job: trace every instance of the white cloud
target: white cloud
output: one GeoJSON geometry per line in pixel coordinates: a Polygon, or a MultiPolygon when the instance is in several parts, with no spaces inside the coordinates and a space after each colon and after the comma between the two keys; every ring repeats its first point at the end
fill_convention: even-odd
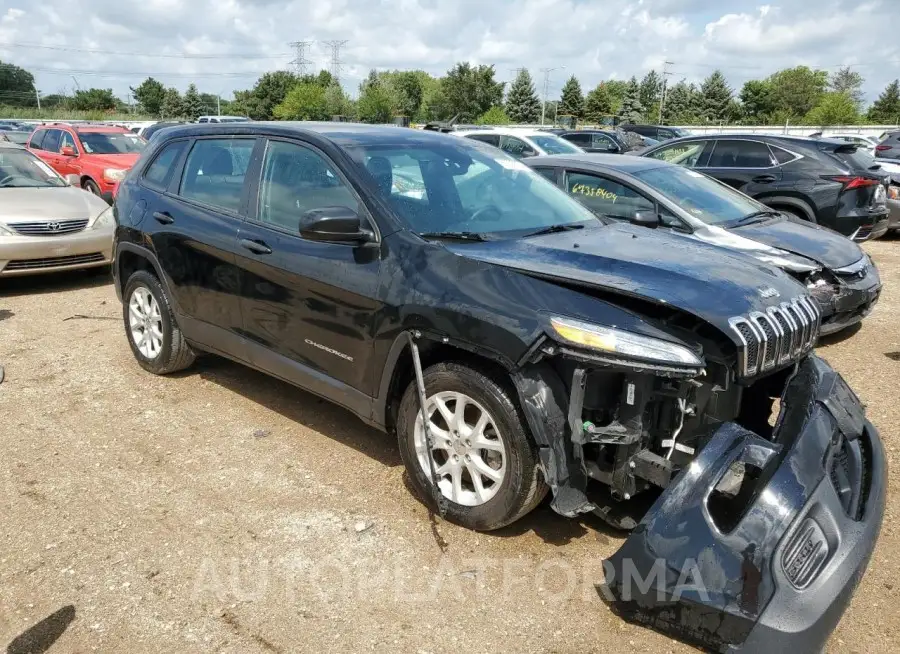
{"type": "Polygon", "coordinates": [[[293,55],[289,41],[318,40],[307,55],[317,68],[328,66],[330,54],[322,40],[348,39],[343,52],[345,85],[353,91],[370,68],[420,68],[441,75],[457,61],[495,64],[498,80],[511,80],[514,68],[525,66],[539,79],[539,68],[567,67],[554,72],[550,86],[555,95],[568,75],[575,74],[587,90],[603,79],[641,76],[670,59],[675,77],[698,81],[720,66],[735,89],[751,77],[762,77],[782,67],[800,64],[833,68],[852,62],[867,79],[866,89],[871,100],[897,72],[900,48],[892,15],[893,0],[822,0],[812,7],[807,0],[775,0],[759,6],[746,0],[645,0],[623,3],[618,0],[403,0],[146,0],[134,4],[113,0],[5,0],[10,6],[0,18],[0,59],[32,69],[42,91],[49,94],[74,85],[66,70],[91,71],[76,73],[81,86],[111,87],[122,96],[148,73],[182,89],[194,80],[202,90],[228,95],[232,89],[248,88],[263,71],[287,67],[293,55]],[[140,56],[110,55],[12,46],[10,42],[147,54],[140,56]],[[248,57],[206,59],[148,56],[181,53],[197,55],[255,55],[248,57]]]}

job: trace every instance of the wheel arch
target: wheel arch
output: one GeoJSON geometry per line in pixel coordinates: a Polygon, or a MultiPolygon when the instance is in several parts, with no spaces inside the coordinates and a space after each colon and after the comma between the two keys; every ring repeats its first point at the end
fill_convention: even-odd
{"type": "Polygon", "coordinates": [[[790,196],[777,196],[772,196],[757,198],[766,205],[774,209],[787,209],[802,214],[800,215],[813,224],[818,223],[815,211],[812,206],[803,199],[790,196]]]}
{"type": "Polygon", "coordinates": [[[171,291],[168,281],[156,256],[148,249],[133,243],[121,242],[116,245],[115,259],[113,270],[116,293],[121,301],[125,285],[129,277],[137,270],[147,270],[155,275],[165,290],[168,296],[176,317],[181,313],[176,297],[171,291]]]}

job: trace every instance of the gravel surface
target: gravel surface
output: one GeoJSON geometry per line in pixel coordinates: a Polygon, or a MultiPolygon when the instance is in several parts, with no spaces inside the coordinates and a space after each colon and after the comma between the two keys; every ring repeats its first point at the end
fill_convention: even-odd
{"type": "MultiPolygon", "coordinates": [[[[591,585],[602,578],[600,560],[616,550],[623,538],[594,519],[566,520],[544,506],[516,525],[489,536],[430,519],[408,490],[395,442],[345,412],[291,386],[224,360],[206,356],[187,372],[163,378],[147,374],[135,363],[124,337],[120,306],[106,276],[80,274],[0,281],[0,362],[6,377],[0,387],[0,644],[19,654],[60,635],[51,652],[268,652],[323,651],[485,652],[696,651],[669,639],[618,620],[599,600],[591,585]]],[[[880,267],[886,288],[879,306],[855,335],[832,337],[817,350],[839,369],[868,406],[868,416],[882,432],[892,465],[900,447],[900,334],[900,239],[886,239],[864,246],[880,267]]],[[[835,652],[900,652],[897,569],[900,535],[894,523],[900,490],[893,477],[881,539],[864,580],[828,648],[835,652]]]]}

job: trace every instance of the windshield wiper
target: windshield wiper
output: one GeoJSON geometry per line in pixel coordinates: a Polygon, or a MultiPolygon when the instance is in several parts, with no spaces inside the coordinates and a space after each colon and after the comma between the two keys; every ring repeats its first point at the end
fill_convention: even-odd
{"type": "Polygon", "coordinates": [[[445,231],[443,232],[428,232],[419,234],[420,237],[425,238],[439,238],[465,240],[481,242],[485,242],[489,240],[484,234],[475,232],[463,231],[445,231]]]}
{"type": "Polygon", "coordinates": [[[526,234],[525,237],[537,236],[580,229],[584,229],[584,224],[580,223],[571,223],[569,224],[562,224],[552,225],[530,233],[526,234]]]}
{"type": "Polygon", "coordinates": [[[761,222],[767,217],[777,217],[782,215],[780,212],[771,209],[767,210],[762,210],[751,213],[743,217],[734,223],[734,226],[741,226],[761,222]]]}

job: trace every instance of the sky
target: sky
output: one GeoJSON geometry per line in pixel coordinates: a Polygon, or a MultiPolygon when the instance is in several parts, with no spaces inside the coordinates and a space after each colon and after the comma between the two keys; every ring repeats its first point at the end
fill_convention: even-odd
{"type": "Polygon", "coordinates": [[[310,41],[306,55],[311,73],[331,65],[331,51],[323,41],[347,41],[340,52],[343,85],[353,94],[369,69],[422,69],[439,76],[459,60],[495,65],[497,80],[510,81],[519,67],[528,67],[542,93],[545,69],[550,68],[549,97],[554,99],[566,78],[575,73],[586,92],[602,80],[644,76],[651,68],[661,72],[667,60],[671,84],[679,80],[698,81],[720,67],[736,92],[747,79],[763,77],[781,68],[802,64],[833,70],[848,64],[864,76],[866,100],[871,103],[888,82],[900,75],[899,0],[779,0],[770,4],[737,0],[341,0],[0,0],[0,60],[30,69],[42,94],[71,92],[76,88],[112,88],[122,99],[148,75],[183,90],[193,81],[203,91],[231,98],[233,90],[249,88],[263,71],[290,68],[295,52],[289,42],[310,41]]]}

